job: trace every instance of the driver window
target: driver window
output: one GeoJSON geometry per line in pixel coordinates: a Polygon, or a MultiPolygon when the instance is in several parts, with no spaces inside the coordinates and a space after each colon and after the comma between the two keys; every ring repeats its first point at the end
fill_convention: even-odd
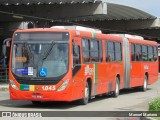
{"type": "Polygon", "coordinates": [[[79,65],[80,63],[80,47],[77,45],[73,45],[73,68],[75,65],[79,65]]]}

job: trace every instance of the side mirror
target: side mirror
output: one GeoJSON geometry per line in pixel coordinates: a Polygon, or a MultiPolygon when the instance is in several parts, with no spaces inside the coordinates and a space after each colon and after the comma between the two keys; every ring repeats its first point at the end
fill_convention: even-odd
{"type": "Polygon", "coordinates": [[[11,38],[8,38],[3,41],[2,52],[3,58],[0,60],[3,67],[4,68],[8,67],[7,66],[6,61],[7,58],[6,53],[6,47],[9,47],[11,42],[11,38]]]}
{"type": "Polygon", "coordinates": [[[12,39],[10,38],[8,38],[3,41],[2,52],[3,56],[6,56],[6,47],[10,47],[10,44],[12,39]]]}
{"type": "Polygon", "coordinates": [[[6,45],[4,43],[2,47],[2,52],[3,56],[6,56],[6,45]]]}

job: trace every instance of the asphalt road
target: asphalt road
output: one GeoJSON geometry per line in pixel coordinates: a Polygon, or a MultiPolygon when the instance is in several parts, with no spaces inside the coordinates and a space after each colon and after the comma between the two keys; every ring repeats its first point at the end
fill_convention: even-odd
{"type": "Polygon", "coordinates": [[[77,102],[65,103],[67,102],[49,102],[43,103],[40,105],[34,105],[29,101],[14,101],[9,99],[9,92],[7,91],[0,91],[0,111],[147,111],[148,109],[148,102],[152,100],[154,98],[160,96],[160,77],[159,80],[155,83],[152,85],[148,86],[148,90],[145,92],[140,91],[139,89],[135,89],[121,90],[118,98],[113,98],[110,96],[101,96],[97,97],[94,99],[90,100],[90,102],[86,105],[78,105],[77,102]]]}

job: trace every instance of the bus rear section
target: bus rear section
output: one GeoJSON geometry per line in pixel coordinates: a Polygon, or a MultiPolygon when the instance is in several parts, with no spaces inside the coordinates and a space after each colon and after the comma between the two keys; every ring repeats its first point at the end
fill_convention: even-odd
{"type": "Polygon", "coordinates": [[[148,85],[152,84],[158,80],[158,46],[156,42],[145,40],[139,40],[129,39],[130,44],[131,56],[131,60],[130,81],[130,87],[133,87],[142,86],[142,88],[145,92],[147,89],[147,85],[148,85]]]}

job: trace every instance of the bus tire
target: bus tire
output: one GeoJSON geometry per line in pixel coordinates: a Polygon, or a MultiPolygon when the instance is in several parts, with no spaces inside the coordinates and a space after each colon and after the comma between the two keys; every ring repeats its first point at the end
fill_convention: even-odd
{"type": "Polygon", "coordinates": [[[39,101],[32,101],[32,104],[37,105],[41,104],[43,102],[39,101]]]}
{"type": "Polygon", "coordinates": [[[88,102],[89,101],[90,89],[88,82],[86,82],[86,85],[84,91],[84,98],[80,99],[79,102],[81,105],[86,105],[88,102]]]}
{"type": "Polygon", "coordinates": [[[142,92],[143,90],[145,92],[147,89],[148,82],[148,78],[145,74],[144,81],[142,88],[142,92]]]}
{"type": "Polygon", "coordinates": [[[113,97],[118,97],[119,95],[120,86],[120,82],[118,77],[116,77],[116,87],[114,92],[113,93],[113,97]]]}

